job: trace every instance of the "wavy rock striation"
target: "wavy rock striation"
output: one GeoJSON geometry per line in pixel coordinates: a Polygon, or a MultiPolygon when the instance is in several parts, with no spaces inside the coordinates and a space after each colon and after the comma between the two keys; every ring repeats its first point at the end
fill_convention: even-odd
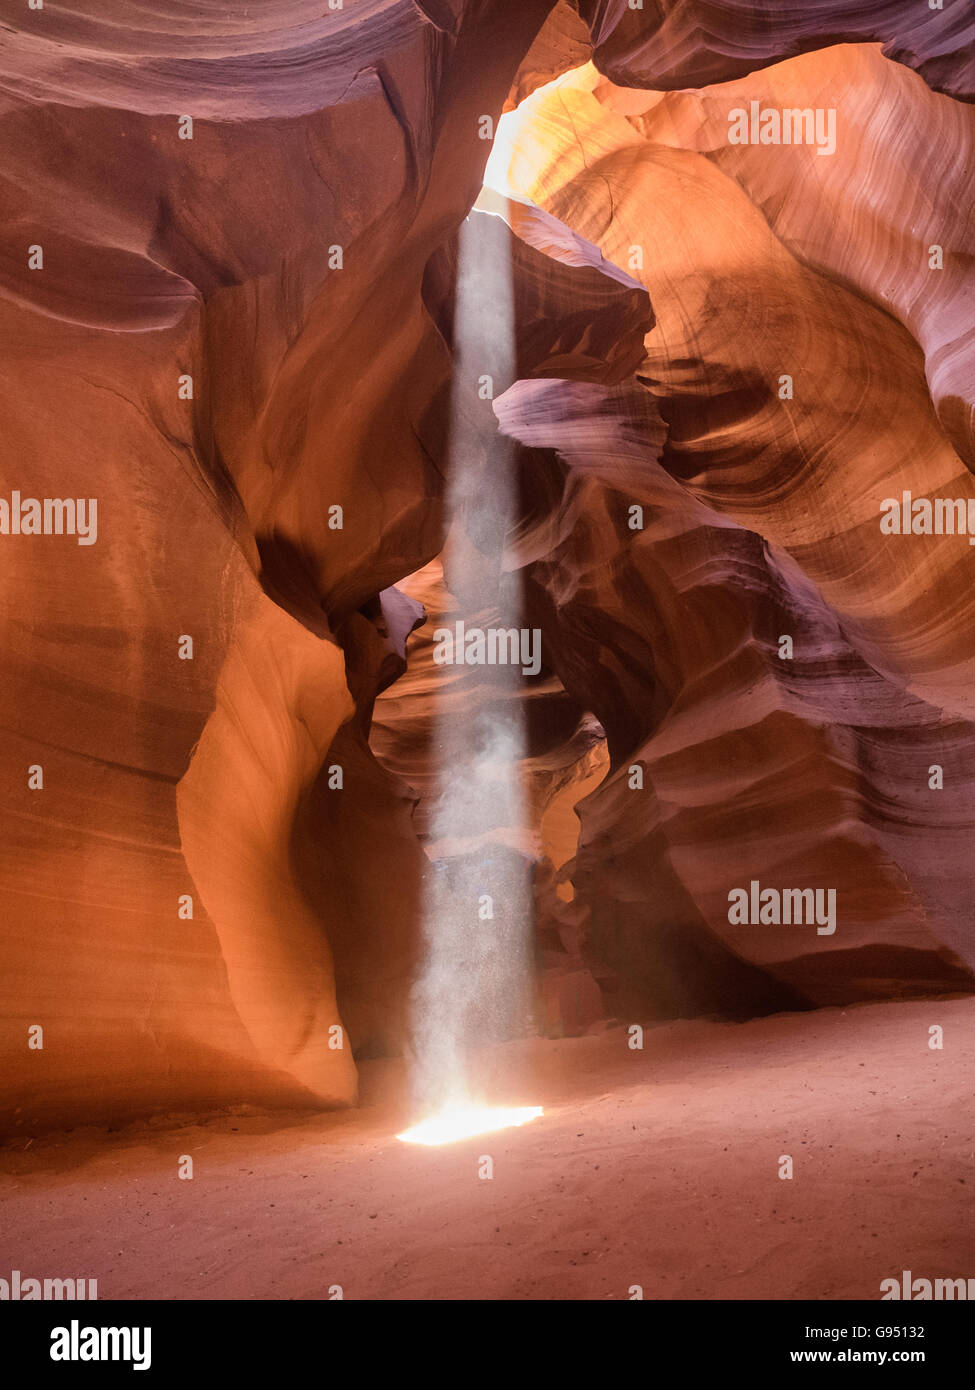
{"type": "MultiPolygon", "coordinates": [[[[609,1015],[724,1014],[971,987],[969,846],[975,809],[971,551],[964,535],[883,535],[878,518],[886,497],[972,498],[971,8],[959,0],[794,7],[767,0],[657,3],[448,0],[269,1],[257,7],[104,3],[5,13],[0,51],[0,331],[9,347],[0,374],[8,496],[97,499],[97,538],[0,533],[5,614],[0,726],[4,803],[0,1122],[4,1132],[235,1104],[340,1106],[356,1099],[356,1058],[402,1047],[422,913],[431,750],[430,622],[451,611],[450,546],[480,556],[485,613],[525,612],[544,632],[543,669],[525,688],[525,760],[534,831],[511,846],[535,875],[541,1022],[550,1033],[579,1032],[609,1015]],[[494,130],[505,107],[473,233],[511,274],[512,350],[492,367],[498,389],[471,477],[485,489],[502,454],[519,465],[520,519],[500,568],[479,530],[476,487],[443,556],[452,410],[475,410],[453,325],[459,228],[478,196],[494,130]],[[751,879],[838,892],[836,933],[730,924],[727,891],[751,879]],[[729,144],[729,108],[837,108],[836,151],[729,144]]],[[[444,691],[446,718],[460,720],[487,694],[465,678],[444,691]]]]}
{"type": "MultiPolygon", "coordinates": [[[[716,942],[813,1003],[968,986],[972,948],[961,922],[972,881],[963,861],[973,802],[969,549],[966,535],[882,535],[883,500],[910,488],[917,495],[972,498],[972,478],[944,431],[959,415],[935,416],[916,340],[878,304],[902,296],[910,243],[856,294],[857,251],[842,257],[839,229],[882,226],[870,187],[862,183],[870,135],[850,122],[860,152],[830,163],[812,149],[721,146],[729,106],[818,103],[832,67],[859,75],[842,110],[871,111],[884,91],[887,123],[915,109],[918,79],[898,75],[872,50],[840,50],[786,62],[729,92],[650,97],[613,87],[590,66],[560,78],[504,119],[487,178],[499,190],[538,202],[647,284],[657,319],[634,387],[610,395],[555,383],[519,383],[496,405],[503,429],[525,444],[524,473],[538,488],[540,516],[518,548],[557,675],[607,731],[612,774],[579,808],[583,828],[573,883],[588,914],[589,958],[614,969],[628,1008],[699,1009],[719,997],[758,1007],[763,992],[715,955],[716,942]],[[752,881],[836,891],[838,926],[832,934],[729,922],[729,892],[752,881]],[[800,259],[785,232],[789,191],[810,163],[832,208],[830,255],[808,237],[800,259]],[[629,532],[631,505],[644,508],[638,532],[629,532]],[[631,768],[643,769],[643,788],[629,786],[631,768]]],[[[950,174],[942,230],[955,275],[962,274],[968,229],[956,215],[950,174]]],[[[950,318],[960,358],[968,335],[963,302],[950,318]]],[[[928,95],[933,118],[939,103],[968,130],[968,110],[928,95]]],[[[933,271],[929,295],[937,302],[945,282],[933,271]]]]}

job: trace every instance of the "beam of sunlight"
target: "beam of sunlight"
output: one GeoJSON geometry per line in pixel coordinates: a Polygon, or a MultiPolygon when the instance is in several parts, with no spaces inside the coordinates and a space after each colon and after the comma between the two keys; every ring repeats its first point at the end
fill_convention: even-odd
{"type": "MultiPolygon", "coordinates": [[[[423,1121],[397,1137],[409,1142],[432,1144],[526,1122],[541,1111],[486,1107],[476,1095],[473,1053],[525,1033],[528,1025],[533,908],[530,881],[529,831],[521,768],[526,752],[523,664],[481,664],[455,649],[450,661],[436,666],[433,751],[436,773],[427,853],[432,863],[424,905],[424,958],[412,998],[413,1106],[423,1121]]],[[[505,544],[517,512],[512,446],[497,430],[492,401],[515,377],[514,314],[509,242],[500,220],[477,213],[461,226],[453,331],[455,368],[451,405],[446,504],[445,582],[455,602],[450,627],[522,631],[520,584],[503,570],[505,544]]]]}

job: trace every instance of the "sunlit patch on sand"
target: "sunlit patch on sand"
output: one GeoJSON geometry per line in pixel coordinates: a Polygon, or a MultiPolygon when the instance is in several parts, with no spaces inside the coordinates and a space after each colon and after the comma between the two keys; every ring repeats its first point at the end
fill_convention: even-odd
{"type": "Polygon", "coordinates": [[[441,1145],[480,1134],[523,1125],[544,1114],[542,1107],[494,1107],[465,1106],[446,1109],[396,1136],[400,1141],[430,1146],[441,1145]]]}

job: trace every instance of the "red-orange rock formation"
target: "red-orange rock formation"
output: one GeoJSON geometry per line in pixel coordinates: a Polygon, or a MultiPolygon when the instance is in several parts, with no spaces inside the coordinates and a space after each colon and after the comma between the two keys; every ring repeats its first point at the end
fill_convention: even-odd
{"type": "Polygon", "coordinates": [[[852,6],[841,0],[822,0],[814,6],[782,4],[779,0],[638,0],[579,0],[578,9],[591,31],[597,67],[614,81],[630,87],[668,90],[722,83],[796,54],[833,45],[882,41],[885,56],[920,71],[930,87],[966,101],[975,98],[975,18],[964,0],[947,0],[942,10],[904,0],[889,0],[852,6]]]}
{"type": "MultiPolygon", "coordinates": [[[[474,204],[504,108],[474,232],[512,272],[514,332],[472,478],[490,489],[492,459],[515,454],[520,514],[500,567],[480,533],[474,492],[452,543],[483,555],[484,610],[501,618],[524,583],[527,620],[543,628],[543,671],[524,685],[532,830],[513,850],[533,866],[538,910],[538,1023],[552,1033],[583,1031],[600,1017],[753,1010],[971,987],[969,843],[975,811],[971,551],[962,535],[882,535],[877,513],[886,496],[972,497],[972,19],[961,0],[934,11],[908,0],[802,10],[768,0],[628,6],[621,0],[368,0],[334,11],[319,0],[270,0],[258,7],[104,3],[92,8],[6,6],[0,49],[0,310],[6,497],[97,498],[98,538],[0,533],[5,602],[0,755],[4,792],[0,1125],[5,1131],[230,1104],[349,1104],[356,1096],[356,1058],[402,1047],[418,949],[432,765],[430,620],[451,610],[439,573],[451,415],[469,387],[452,338],[458,228],[474,204]],[[841,927],[829,937],[729,924],[727,891],[752,879],[837,890],[841,927]],[[751,105],[837,109],[837,151],[728,144],[728,109],[751,105]]],[[[465,677],[445,688],[447,718],[463,721],[484,694],[465,677]]]]}
{"type": "Polygon", "coordinates": [[[487,148],[477,118],[499,110],[548,4],[458,8],[393,3],[344,8],[281,0],[248,14],[201,1],[182,8],[104,4],[92,15],[50,8],[7,15],[0,67],[4,156],[0,310],[4,340],[15,346],[2,381],[10,486],[32,496],[100,498],[98,543],[82,548],[66,537],[4,537],[8,633],[2,683],[7,835],[2,1111],[7,1127],[245,1100],[291,1104],[348,1101],[356,1094],[351,1048],[389,1034],[374,1015],[405,969],[394,940],[422,851],[413,836],[398,857],[403,887],[374,871],[403,829],[403,809],[356,731],[336,731],[354,712],[339,642],[350,644],[350,682],[370,701],[380,680],[377,595],[440,548],[438,459],[449,357],[421,302],[423,266],[476,198],[487,148]],[[320,792],[320,768],[341,758],[349,762],[342,833],[307,845],[302,820],[320,792]],[[355,963],[379,931],[385,963],[366,975],[355,963]],[[374,869],[353,862],[346,839],[374,839],[374,869]],[[28,767],[43,763],[44,790],[28,790],[28,767]],[[43,1051],[26,1046],[31,1024],[44,1026],[43,1051]],[[344,1051],[330,1046],[334,1024],[348,1028],[344,1051]],[[177,656],[182,635],[194,638],[193,660],[177,656]],[[30,269],[31,247],[43,249],[43,269],[30,269]],[[334,998],[332,956],[344,998],[334,998]]]}
{"type": "MultiPolygon", "coordinates": [[[[840,253],[839,227],[878,226],[876,202],[863,182],[880,92],[892,112],[941,105],[968,145],[973,116],[891,68],[873,49],[843,49],[792,61],[719,93],[650,96],[614,88],[589,67],[561,78],[504,119],[488,182],[543,205],[647,284],[657,319],[638,378],[643,391],[611,396],[557,383],[519,384],[496,405],[504,429],[532,448],[523,464],[550,509],[523,550],[550,656],[567,689],[606,727],[613,773],[584,803],[575,885],[588,907],[590,955],[613,966],[628,1008],[704,1006],[709,990],[756,1007],[745,983],[715,961],[715,938],[813,1002],[833,1002],[898,991],[965,986],[972,954],[941,873],[947,861],[962,882],[971,797],[971,578],[975,560],[964,535],[881,535],[883,498],[914,494],[975,498],[971,476],[943,431],[969,419],[955,407],[935,419],[918,348],[905,329],[854,293],[858,252],[840,253]],[[756,99],[764,106],[820,105],[834,71],[850,81],[842,159],[819,159],[814,148],[728,147],[728,110],[756,99]],[[810,936],[728,923],[728,891],[754,880],[834,887],[848,914],[842,932],[810,936]],[[818,240],[801,261],[772,233],[785,223],[799,171],[811,168],[835,215],[829,255],[818,240]],[[950,768],[952,798],[928,786],[933,766],[950,768]],[[651,793],[628,788],[628,768],[642,765],[651,793]],[[648,517],[636,535],[628,531],[628,507],[637,502],[648,517]],[[761,209],[746,198],[748,169],[762,192],[761,209]],[[793,641],[794,657],[779,659],[780,636],[793,641]]],[[[873,266],[873,299],[905,297],[905,279],[939,303],[945,282],[928,264],[918,227],[897,260],[873,266]]],[[[967,261],[970,227],[952,210],[969,176],[961,166],[936,224],[955,278],[967,261]]],[[[941,328],[961,362],[972,328],[951,301],[941,328]]]]}

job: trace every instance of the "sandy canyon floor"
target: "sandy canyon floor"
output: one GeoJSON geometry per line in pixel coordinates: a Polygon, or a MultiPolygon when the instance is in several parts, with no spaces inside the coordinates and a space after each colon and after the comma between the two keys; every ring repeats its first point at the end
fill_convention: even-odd
{"type": "Polygon", "coordinates": [[[338,1114],[236,1115],[179,1125],[178,1116],[113,1132],[83,1130],[16,1143],[2,1151],[0,1268],[43,1277],[96,1277],[101,1299],[323,1299],[338,1284],[346,1299],[627,1299],[636,1284],[647,1299],[879,1299],[881,1280],[908,1270],[925,1277],[975,1277],[975,1147],[970,1106],[975,1073],[975,1000],[959,998],[782,1015],[738,1025],[698,1020],[647,1029],[643,1051],[628,1050],[626,1030],[510,1048],[507,1059],[524,1077],[503,1099],[545,1105],[544,1117],[527,1126],[434,1149],[405,1145],[394,1137],[405,1122],[402,1064],[379,1061],[362,1067],[362,1108],[338,1114]],[[182,1155],[193,1157],[193,1180],[177,1177],[182,1155]],[[931,1026],[944,1029],[943,1050],[928,1047],[931,1026]],[[793,1178],[778,1177],[784,1154],[793,1159],[793,1178]],[[478,1176],[483,1155],[493,1159],[493,1177],[478,1176]]]}

